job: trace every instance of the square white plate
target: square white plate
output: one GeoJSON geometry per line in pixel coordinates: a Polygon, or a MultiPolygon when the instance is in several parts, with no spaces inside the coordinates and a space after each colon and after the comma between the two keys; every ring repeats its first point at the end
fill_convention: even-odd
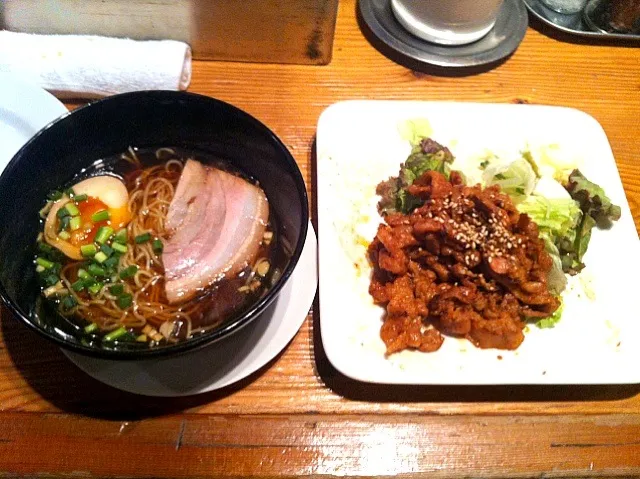
{"type": "Polygon", "coordinates": [[[385,101],[348,101],[331,105],[320,117],[317,132],[317,177],[318,193],[320,322],[322,341],[329,360],[342,373],[357,380],[377,383],[463,385],[498,384],[599,384],[640,383],[640,293],[636,276],[639,263],[638,236],[606,135],[597,121],[585,113],[569,108],[523,105],[385,101]],[[378,183],[397,173],[411,146],[399,135],[398,124],[415,118],[427,118],[433,130],[432,138],[449,147],[458,161],[492,152],[516,157],[521,150],[556,144],[567,154],[579,159],[581,172],[604,188],[613,202],[622,208],[622,218],[609,230],[594,230],[582,273],[570,279],[569,289],[563,294],[565,305],[562,319],[554,329],[540,329],[533,325],[527,327],[523,344],[516,351],[480,350],[466,340],[447,337],[441,349],[434,353],[406,351],[385,358],[385,347],[379,336],[383,309],[373,304],[368,292],[370,268],[366,260],[366,247],[374,236],[381,219],[377,212],[375,188],[378,183]]]}

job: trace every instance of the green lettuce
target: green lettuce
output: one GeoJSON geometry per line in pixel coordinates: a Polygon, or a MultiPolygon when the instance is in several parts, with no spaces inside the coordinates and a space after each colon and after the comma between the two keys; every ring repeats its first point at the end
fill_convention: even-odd
{"type": "Polygon", "coordinates": [[[575,169],[569,176],[565,187],[573,199],[578,203],[582,213],[581,222],[577,225],[575,237],[570,241],[563,242],[560,248],[562,254],[563,269],[571,274],[575,274],[585,267],[582,260],[590,242],[592,230],[596,226],[600,228],[608,228],[621,217],[621,210],[619,206],[613,204],[600,186],[588,180],[579,170],[575,169]]]}
{"type": "Polygon", "coordinates": [[[524,158],[520,158],[508,164],[503,164],[491,165],[486,168],[483,174],[483,180],[487,186],[499,185],[502,191],[510,196],[514,203],[518,203],[529,197],[534,189],[537,180],[537,176],[530,163],[524,158]]]}
{"type": "Polygon", "coordinates": [[[526,213],[538,226],[540,238],[545,242],[545,248],[553,260],[553,267],[548,276],[548,286],[553,293],[558,294],[566,288],[565,267],[566,246],[575,244],[578,226],[581,222],[582,212],[577,202],[570,198],[560,198],[550,199],[536,195],[531,195],[516,206],[521,213],[526,213]]]}
{"type": "Polygon", "coordinates": [[[422,205],[423,201],[407,192],[407,188],[413,184],[415,180],[428,171],[436,171],[441,173],[448,179],[450,175],[450,164],[455,160],[449,149],[428,138],[420,138],[418,142],[412,146],[412,150],[406,161],[401,165],[399,175],[391,178],[378,186],[377,191],[381,198],[378,205],[381,215],[396,212],[407,213],[422,205]]]}
{"type": "Polygon", "coordinates": [[[547,318],[543,318],[536,322],[536,326],[542,329],[551,328],[555,327],[555,326],[560,320],[563,312],[564,304],[561,297],[559,297],[561,303],[557,310],[553,314],[547,318]]]}

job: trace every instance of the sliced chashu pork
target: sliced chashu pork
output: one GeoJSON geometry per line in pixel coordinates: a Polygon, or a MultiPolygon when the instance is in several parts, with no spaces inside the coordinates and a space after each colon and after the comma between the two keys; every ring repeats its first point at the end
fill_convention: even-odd
{"type": "Polygon", "coordinates": [[[260,188],[243,179],[219,169],[206,167],[194,160],[187,160],[167,214],[166,227],[172,233],[165,245],[162,257],[166,276],[165,289],[169,303],[178,303],[191,298],[204,288],[224,278],[232,278],[254,261],[260,247],[268,220],[269,210],[266,196],[260,188]]]}

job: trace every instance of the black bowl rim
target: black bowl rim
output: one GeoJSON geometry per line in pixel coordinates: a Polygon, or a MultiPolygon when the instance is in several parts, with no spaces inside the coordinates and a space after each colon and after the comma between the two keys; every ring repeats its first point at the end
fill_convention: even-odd
{"type": "Polygon", "coordinates": [[[62,115],[38,131],[11,159],[0,176],[0,181],[12,174],[24,152],[30,148],[45,132],[71,117],[79,115],[99,104],[116,101],[125,101],[131,97],[149,96],[164,100],[170,99],[206,102],[219,105],[229,109],[262,132],[282,151],[284,160],[292,167],[295,186],[298,191],[298,196],[302,203],[302,210],[300,235],[290,261],[277,282],[265,295],[248,310],[234,321],[211,333],[206,333],[200,336],[168,346],[132,351],[99,349],[69,342],[58,336],[51,334],[34,324],[21,309],[9,296],[4,286],[0,280],[0,298],[12,313],[29,328],[41,336],[68,350],[96,358],[114,360],[139,360],[174,356],[201,348],[230,336],[259,317],[277,296],[289,279],[299,260],[307,237],[309,220],[309,206],[307,189],[299,166],[284,143],[275,134],[270,128],[248,113],[224,101],[204,95],[183,91],[161,90],[147,90],[118,94],[94,101],[62,115]]]}

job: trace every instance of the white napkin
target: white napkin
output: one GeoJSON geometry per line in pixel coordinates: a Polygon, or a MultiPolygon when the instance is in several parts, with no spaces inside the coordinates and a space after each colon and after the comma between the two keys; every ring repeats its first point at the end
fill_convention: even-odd
{"type": "Polygon", "coordinates": [[[187,44],[173,40],[147,41],[80,35],[39,35],[6,31],[0,31],[0,72],[12,73],[40,86],[59,96],[69,98],[94,98],[131,91],[164,89],[173,90],[183,90],[188,87],[191,77],[191,49],[187,44]]]}

